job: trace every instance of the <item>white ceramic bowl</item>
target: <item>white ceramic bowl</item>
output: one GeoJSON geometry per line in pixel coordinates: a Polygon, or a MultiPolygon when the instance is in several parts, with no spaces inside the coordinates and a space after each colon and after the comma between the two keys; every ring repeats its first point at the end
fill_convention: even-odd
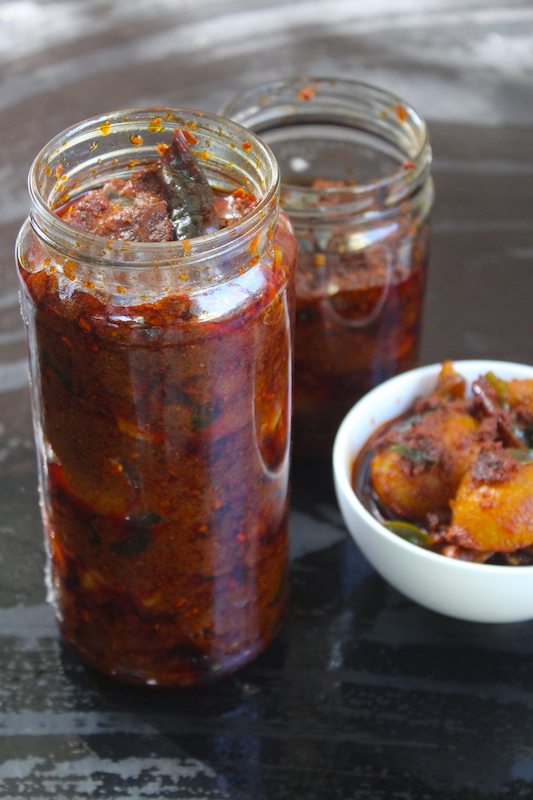
{"type": "MultiPolygon", "coordinates": [[[[452,559],[413,545],[387,530],[363,506],[352,489],[352,471],[357,454],[376,428],[407,410],[415,399],[430,392],[435,385],[442,364],[435,364],[407,372],[385,382],[363,397],[349,412],[338,430],[333,451],[333,468],[337,497],[346,526],[362,552],[377,571],[400,592],[429,609],[464,620],[496,623],[524,621],[533,618],[533,566],[516,567],[479,564],[452,559]]],[[[514,363],[484,360],[454,361],[456,371],[467,379],[468,385],[480,375],[492,371],[502,379],[533,378],[533,367],[514,363]]]]}

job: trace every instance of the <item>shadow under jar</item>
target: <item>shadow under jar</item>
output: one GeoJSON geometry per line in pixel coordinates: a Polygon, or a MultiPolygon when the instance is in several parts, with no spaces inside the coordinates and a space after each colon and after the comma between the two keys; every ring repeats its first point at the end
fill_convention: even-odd
{"type": "Polygon", "coordinates": [[[123,681],[171,686],[207,683],[239,668],[265,648],[279,631],[287,606],[287,532],[295,240],[286,216],[279,214],[279,179],[276,161],[261,141],[234,123],[212,115],[173,109],[138,109],[87,120],[59,135],[40,152],[30,172],[31,214],[20,233],[17,248],[23,313],[29,340],[34,418],[47,552],[49,593],[62,634],[92,666],[123,681]],[[249,212],[222,229],[195,238],[152,243],[120,241],[73,228],[54,211],[110,178],[128,179],[134,170],[156,163],[177,127],[194,133],[196,156],[211,184],[223,193],[241,189],[257,199],[249,212]]]}
{"type": "Polygon", "coordinates": [[[296,291],[297,299],[293,433],[294,455],[329,457],[335,434],[348,409],[363,395],[385,379],[416,366],[428,257],[429,217],[433,202],[433,185],[430,173],[431,151],[425,123],[404,100],[380,88],[350,80],[298,77],[249,89],[229,103],[222,112],[256,133],[272,148],[282,171],[281,204],[293,222],[299,245],[296,291]]]}

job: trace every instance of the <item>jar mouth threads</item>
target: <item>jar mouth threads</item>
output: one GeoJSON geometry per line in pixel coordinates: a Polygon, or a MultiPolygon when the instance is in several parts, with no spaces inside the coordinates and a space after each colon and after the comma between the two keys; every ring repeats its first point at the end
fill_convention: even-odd
{"type": "Polygon", "coordinates": [[[272,228],[276,223],[280,178],[276,159],[263,141],[234,122],[212,114],[185,109],[161,108],[125,109],[86,120],[62,132],[49,142],[36,157],[30,170],[29,189],[32,202],[31,222],[45,242],[53,242],[55,248],[71,258],[79,257],[107,268],[124,262],[139,269],[185,262],[209,262],[220,248],[231,249],[254,240],[267,223],[272,228]],[[53,210],[74,196],[96,187],[109,177],[129,177],[133,171],[160,159],[162,145],[169,140],[174,127],[190,128],[198,139],[197,153],[210,180],[217,188],[231,190],[241,187],[259,199],[253,210],[230,228],[185,241],[147,243],[135,242],[128,246],[123,242],[73,229],[55,214],[53,210]]]}
{"type": "Polygon", "coordinates": [[[279,162],[282,176],[282,205],[295,219],[315,214],[337,216],[344,214],[360,214],[367,218],[383,213],[414,193],[427,181],[431,164],[431,150],[426,125],[411,105],[398,96],[386,90],[355,80],[300,76],[256,87],[241,94],[224,107],[222,113],[255,132],[272,148],[279,162]],[[319,178],[320,186],[313,186],[313,180],[319,178]],[[328,172],[320,174],[326,163],[328,172]],[[325,184],[342,182],[343,186],[325,184]]]}

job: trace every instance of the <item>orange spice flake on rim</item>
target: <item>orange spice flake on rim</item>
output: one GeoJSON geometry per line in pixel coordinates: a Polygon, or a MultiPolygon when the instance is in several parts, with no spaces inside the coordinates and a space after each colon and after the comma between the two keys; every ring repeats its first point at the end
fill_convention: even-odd
{"type": "Polygon", "coordinates": [[[404,122],[409,116],[408,112],[405,108],[405,107],[400,104],[394,104],[394,108],[396,112],[397,117],[400,122],[404,122]]]}
{"type": "Polygon", "coordinates": [[[309,101],[315,98],[315,90],[312,85],[307,85],[301,89],[298,93],[299,98],[304,101],[309,101]]]}
{"type": "Polygon", "coordinates": [[[151,132],[165,131],[165,127],[162,123],[162,117],[156,117],[148,124],[147,129],[151,132]]]}

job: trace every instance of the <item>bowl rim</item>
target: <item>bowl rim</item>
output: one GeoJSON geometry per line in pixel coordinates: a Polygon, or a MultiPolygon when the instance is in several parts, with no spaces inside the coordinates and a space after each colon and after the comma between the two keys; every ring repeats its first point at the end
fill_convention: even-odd
{"type": "MultiPolygon", "coordinates": [[[[443,362],[435,362],[397,375],[378,385],[357,401],[344,418],[337,432],[334,442],[332,458],[334,478],[338,488],[355,513],[371,526],[375,532],[394,546],[444,569],[454,569],[477,572],[481,570],[485,573],[489,571],[508,575],[510,570],[512,575],[516,573],[510,566],[478,563],[449,558],[414,544],[392,533],[373,516],[358,498],[352,486],[351,475],[356,458],[372,434],[368,433],[360,449],[354,450],[350,440],[355,421],[367,405],[371,405],[374,398],[404,383],[408,386],[414,386],[423,379],[438,375],[443,362]]],[[[530,370],[533,379],[533,365],[499,360],[485,359],[451,360],[457,372],[461,373],[461,366],[471,369],[476,365],[487,365],[486,371],[492,370],[496,371],[499,365],[507,369],[515,367],[530,370]]],[[[518,567],[518,574],[533,572],[533,565],[518,567]]],[[[467,378],[468,390],[472,380],[467,378]]],[[[376,429],[385,423],[376,424],[376,429]]]]}

